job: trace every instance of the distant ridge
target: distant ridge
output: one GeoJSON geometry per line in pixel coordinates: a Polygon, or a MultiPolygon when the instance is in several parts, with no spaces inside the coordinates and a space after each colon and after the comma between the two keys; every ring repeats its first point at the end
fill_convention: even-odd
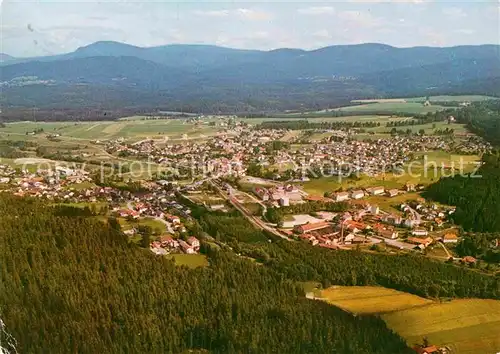
{"type": "Polygon", "coordinates": [[[0,62],[5,62],[15,60],[15,58],[9,55],[4,53],[0,53],[0,62]]]}
{"type": "Polygon", "coordinates": [[[356,98],[454,93],[500,95],[500,88],[494,85],[500,77],[500,45],[459,46],[443,48],[433,47],[398,48],[388,45],[376,43],[331,46],[312,50],[285,48],[266,51],[237,49],[208,45],[191,45],[175,44],[145,48],[113,41],[101,41],[81,47],[70,53],[52,56],[19,59],[1,55],[2,105],[7,106],[24,106],[61,107],[86,105],[103,107],[143,107],[160,106],[170,110],[177,110],[181,107],[195,107],[194,111],[237,111],[252,112],[287,109],[310,108],[334,106],[356,98]],[[29,81],[23,81],[22,77],[30,77],[29,81]]]}

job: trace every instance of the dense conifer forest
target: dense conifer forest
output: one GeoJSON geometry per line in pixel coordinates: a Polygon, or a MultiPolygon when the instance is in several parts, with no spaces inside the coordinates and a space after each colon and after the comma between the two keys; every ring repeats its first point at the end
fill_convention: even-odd
{"type": "Polygon", "coordinates": [[[402,257],[324,250],[301,243],[279,240],[255,229],[238,213],[210,213],[200,207],[193,210],[197,221],[191,230],[204,240],[202,250],[208,257],[210,265],[205,268],[190,269],[176,266],[169,260],[129,242],[112,218],[106,225],[85,213],[78,214],[66,208],[52,208],[37,200],[0,195],[1,255],[2,253],[0,316],[17,342],[18,353],[50,353],[180,352],[191,349],[201,349],[216,353],[230,352],[253,353],[279,352],[284,353],[411,353],[403,340],[387,328],[382,320],[368,316],[353,316],[325,303],[305,299],[299,281],[316,280],[327,286],[331,284],[355,285],[378,284],[427,296],[474,297],[498,298],[500,293],[498,278],[417,257],[402,257]]]}
{"type": "Polygon", "coordinates": [[[201,349],[216,353],[411,353],[404,341],[386,327],[383,321],[375,317],[353,316],[323,302],[307,300],[298,284],[271,267],[264,267],[229,252],[208,250],[210,267],[193,269],[175,266],[173,262],[130,243],[112,221],[105,228],[103,223],[91,217],[65,216],[67,210],[49,208],[38,201],[2,195],[0,199],[0,253],[2,257],[0,315],[10,333],[17,341],[17,353],[177,353],[192,349],[201,349]]]}
{"type": "MultiPolygon", "coordinates": [[[[453,216],[453,221],[461,225],[466,231],[489,232],[500,232],[500,151],[494,149],[491,154],[483,155],[483,164],[477,173],[464,176],[459,175],[448,178],[444,178],[429,187],[426,193],[426,197],[448,204],[457,206],[456,212],[453,216]]],[[[466,123],[469,129],[486,139],[497,149],[500,145],[500,102],[494,101],[478,103],[456,112],[456,116],[459,122],[466,123]]]]}

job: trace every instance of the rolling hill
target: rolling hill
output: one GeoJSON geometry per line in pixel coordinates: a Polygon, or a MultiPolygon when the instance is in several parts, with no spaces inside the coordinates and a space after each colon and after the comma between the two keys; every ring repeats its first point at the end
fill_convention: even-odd
{"type": "Polygon", "coordinates": [[[270,111],[283,109],[312,108],[340,105],[358,97],[442,94],[451,90],[455,93],[500,95],[500,88],[490,83],[500,78],[500,46],[490,45],[443,48],[420,47],[410,48],[397,48],[382,44],[369,44],[332,46],[310,51],[295,49],[279,49],[270,51],[244,50],[205,45],[172,45],[144,48],[116,42],[96,42],[66,54],[44,57],[19,59],[7,57],[0,62],[2,93],[0,101],[3,107],[23,107],[58,108],[81,107],[81,102],[67,99],[84,86],[90,101],[85,102],[87,106],[142,108],[161,107],[171,109],[187,106],[199,111],[238,111],[270,111]],[[109,102],[103,98],[112,95],[115,89],[121,91],[126,99],[109,102]],[[35,86],[47,87],[46,93],[35,86]],[[53,88],[63,86],[64,90],[53,88]]]}

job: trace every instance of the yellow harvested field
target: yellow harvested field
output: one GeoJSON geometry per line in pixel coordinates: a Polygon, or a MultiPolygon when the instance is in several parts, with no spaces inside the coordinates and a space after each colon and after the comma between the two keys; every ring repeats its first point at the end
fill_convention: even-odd
{"type": "Polygon", "coordinates": [[[454,354],[500,353],[500,301],[484,299],[459,299],[446,302],[437,302],[406,293],[380,287],[353,287],[335,286],[321,291],[320,299],[346,310],[358,314],[379,314],[389,327],[405,339],[410,347],[422,342],[424,337],[428,339],[429,343],[442,347],[449,347],[454,354]]]}
{"type": "Polygon", "coordinates": [[[329,303],[351,312],[359,314],[364,314],[383,313],[401,310],[419,306],[425,306],[433,303],[431,300],[425,299],[418,296],[381,287],[349,287],[335,286],[321,291],[321,297],[329,303]]]}
{"type": "Polygon", "coordinates": [[[406,339],[409,345],[422,341],[422,337],[427,337],[430,343],[450,347],[453,353],[465,354],[480,353],[495,353],[500,352],[500,301],[496,300],[470,299],[464,299],[443,303],[437,303],[421,308],[414,308],[383,315],[382,317],[389,327],[397,332],[406,339]]]}

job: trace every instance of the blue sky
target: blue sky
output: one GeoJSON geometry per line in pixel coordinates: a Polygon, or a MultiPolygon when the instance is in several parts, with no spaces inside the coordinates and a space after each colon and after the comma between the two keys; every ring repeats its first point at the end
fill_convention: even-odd
{"type": "Polygon", "coordinates": [[[270,49],[286,47],[310,49],[331,45],[373,42],[384,43],[400,47],[419,46],[449,46],[467,44],[500,44],[500,0],[459,2],[453,1],[423,0],[400,1],[356,0],[320,2],[306,1],[243,2],[235,1],[207,1],[185,2],[163,1],[43,1],[3,0],[1,7],[1,51],[14,56],[31,56],[64,53],[99,40],[113,40],[140,46],[152,46],[176,43],[192,43],[213,44],[230,47],[256,49],[270,49]]]}

